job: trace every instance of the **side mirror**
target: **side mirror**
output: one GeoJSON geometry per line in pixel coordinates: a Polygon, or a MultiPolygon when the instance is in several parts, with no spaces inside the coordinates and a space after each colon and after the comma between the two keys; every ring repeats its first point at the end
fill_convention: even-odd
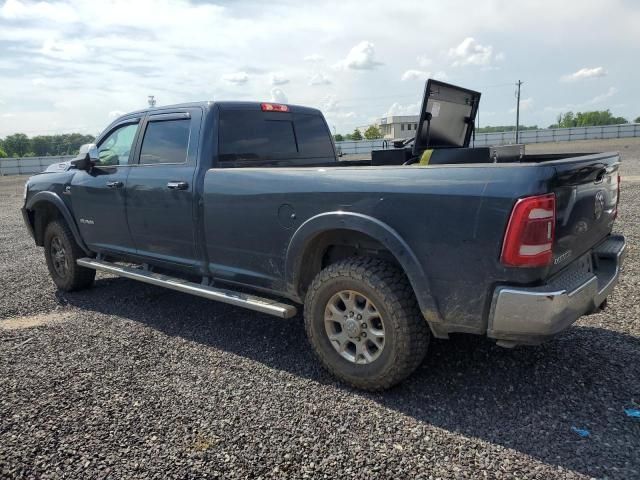
{"type": "Polygon", "coordinates": [[[97,147],[95,144],[85,144],[80,147],[78,155],[73,159],[69,162],[78,169],[81,170],[90,171],[95,165],[99,160],[99,155],[97,147]]]}

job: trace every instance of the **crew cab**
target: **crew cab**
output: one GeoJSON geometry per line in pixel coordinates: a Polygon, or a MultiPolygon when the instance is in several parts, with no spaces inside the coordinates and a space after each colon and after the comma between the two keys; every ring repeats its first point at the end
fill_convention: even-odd
{"type": "Polygon", "coordinates": [[[51,276],[58,288],[69,291],[91,287],[97,270],[283,317],[295,317],[301,304],[309,342],[322,364],[341,380],[362,389],[384,390],[406,378],[423,360],[431,336],[444,339],[456,332],[489,336],[505,347],[543,342],[571,325],[581,316],[601,308],[617,282],[625,249],[625,237],[611,233],[619,207],[619,153],[528,155],[522,145],[502,149],[470,147],[480,93],[429,79],[426,87],[414,143],[373,153],[371,160],[351,161],[338,157],[328,126],[319,110],[300,106],[253,102],[207,102],[158,107],[123,115],[106,128],[93,144],[84,146],[76,159],[30,178],[25,185],[24,220],[37,245],[42,246],[51,276]]]}

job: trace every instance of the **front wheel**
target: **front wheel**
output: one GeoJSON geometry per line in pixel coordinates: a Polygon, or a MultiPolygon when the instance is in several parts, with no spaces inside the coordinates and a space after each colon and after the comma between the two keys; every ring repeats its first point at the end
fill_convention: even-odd
{"type": "Polygon", "coordinates": [[[382,390],[397,384],[411,374],[423,360],[427,350],[430,334],[427,324],[420,312],[412,289],[402,271],[390,264],[378,259],[366,257],[354,257],[330,265],[317,275],[307,293],[304,312],[306,332],[313,349],[324,366],[334,375],[343,381],[355,387],[368,390],[382,390]]]}
{"type": "Polygon", "coordinates": [[[54,220],[47,225],[44,236],[44,242],[45,256],[49,272],[56,286],[62,290],[67,291],[71,291],[78,290],[90,287],[94,282],[96,271],[77,265],[76,260],[84,256],[82,249],[79,247],[67,225],[62,221],[58,220],[54,220]]]}

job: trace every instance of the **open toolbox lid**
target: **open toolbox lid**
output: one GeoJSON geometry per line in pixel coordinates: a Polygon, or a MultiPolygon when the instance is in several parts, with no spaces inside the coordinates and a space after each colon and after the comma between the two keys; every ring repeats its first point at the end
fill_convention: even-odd
{"type": "Polygon", "coordinates": [[[435,80],[429,79],[426,85],[420,113],[420,118],[413,147],[413,154],[418,155],[426,149],[460,147],[468,148],[473,130],[473,125],[479,104],[481,93],[435,80]]]}

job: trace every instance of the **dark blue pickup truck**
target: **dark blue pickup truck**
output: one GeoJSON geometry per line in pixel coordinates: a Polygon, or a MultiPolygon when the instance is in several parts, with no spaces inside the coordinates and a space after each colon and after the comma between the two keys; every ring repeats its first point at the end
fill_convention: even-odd
{"type": "Polygon", "coordinates": [[[84,146],[77,159],[30,178],[25,187],[24,220],[37,245],[43,246],[49,271],[58,288],[68,291],[90,287],[98,270],[286,318],[296,315],[298,304],[304,304],[304,321],[311,346],[325,367],[346,383],[369,390],[388,388],[409,375],[423,360],[430,336],[445,338],[455,331],[489,336],[503,346],[539,343],[571,325],[582,315],[601,309],[618,279],[625,243],[624,237],[611,233],[618,209],[620,156],[616,153],[527,155],[520,146],[507,155],[499,149],[469,147],[480,93],[430,80],[426,87],[415,142],[374,153],[370,161],[349,161],[339,158],[321,111],[300,106],[243,102],[205,102],[153,108],[124,115],[111,124],[92,145],[84,146]]]}

